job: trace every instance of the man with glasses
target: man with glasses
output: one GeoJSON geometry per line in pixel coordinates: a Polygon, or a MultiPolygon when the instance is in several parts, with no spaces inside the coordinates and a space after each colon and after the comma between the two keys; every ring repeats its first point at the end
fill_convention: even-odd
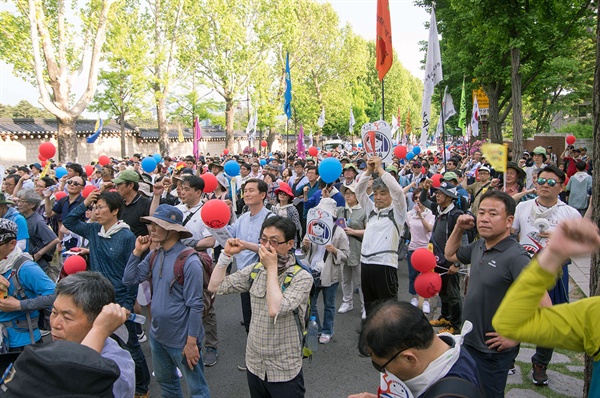
{"type": "MultiPolygon", "coordinates": [[[[55,216],[59,224],[59,231],[58,236],[61,242],[57,248],[60,252],[63,248],[69,250],[74,247],[78,246],[79,241],[79,237],[62,226],[62,222],[68,215],[75,208],[81,203],[83,203],[84,199],[81,193],[85,186],[83,178],[79,176],[73,176],[65,181],[68,195],[55,202],[52,206],[50,199],[52,192],[48,190],[44,192],[44,203],[47,216],[50,217],[55,216]]],[[[86,219],[83,213],[80,218],[82,222],[86,219]]]]}
{"type": "Polygon", "coordinates": [[[276,216],[265,219],[260,228],[258,254],[255,263],[227,276],[226,271],[234,256],[246,251],[247,243],[235,238],[228,240],[211,277],[209,290],[218,294],[225,294],[245,292],[252,297],[252,315],[246,348],[247,378],[251,397],[284,397],[297,398],[304,397],[305,391],[302,368],[302,335],[298,329],[303,327],[303,317],[307,310],[308,299],[313,283],[312,275],[303,269],[296,270],[296,259],[292,251],[295,243],[296,227],[291,219],[276,216]],[[284,288],[284,280],[293,275],[284,288]],[[254,265],[260,260],[259,266],[254,265]]]}
{"type": "Polygon", "coordinates": [[[249,174],[249,178],[255,178],[257,179],[262,177],[262,175],[260,170],[260,166],[257,159],[251,165],[251,171],[249,174]]]}
{"type": "MultiPolygon", "coordinates": [[[[379,395],[366,393],[352,395],[348,398],[374,398],[378,396],[392,396],[394,390],[397,394],[403,388],[410,391],[414,397],[424,396],[432,387],[437,389],[437,396],[441,396],[450,391],[449,383],[458,389],[466,397],[481,397],[479,379],[476,364],[467,351],[461,347],[462,336],[454,337],[448,334],[437,335],[421,310],[407,302],[387,301],[374,308],[362,326],[358,347],[361,354],[370,356],[373,366],[380,374],[379,395]],[[461,379],[450,382],[445,379],[451,377],[461,379]]],[[[402,396],[409,396],[404,391],[402,396]]]]}
{"type": "MultiPolygon", "coordinates": [[[[548,165],[540,170],[537,178],[534,182],[538,197],[518,204],[515,214],[515,218],[511,232],[519,235],[519,241],[526,251],[532,256],[547,245],[548,240],[559,223],[564,220],[571,220],[575,222],[582,217],[577,210],[563,202],[558,197],[564,187],[565,173],[553,165],[548,165]]],[[[538,385],[548,385],[548,379],[546,371],[554,350],[549,348],[536,347],[536,352],[532,358],[532,381],[538,385]]],[[[558,279],[555,287],[548,292],[553,305],[569,302],[568,285],[569,276],[568,271],[569,260],[562,266],[563,275],[558,279]]]]}

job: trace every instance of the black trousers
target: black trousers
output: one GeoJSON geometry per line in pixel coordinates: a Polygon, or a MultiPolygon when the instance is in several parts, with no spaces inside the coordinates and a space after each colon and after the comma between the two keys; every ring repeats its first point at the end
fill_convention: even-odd
{"type": "Polygon", "coordinates": [[[302,368],[299,373],[291,380],[284,382],[269,382],[265,375],[265,380],[261,380],[260,378],[249,371],[246,372],[251,398],[278,398],[282,397],[289,398],[303,398],[305,394],[305,389],[302,368]]]}
{"type": "Polygon", "coordinates": [[[242,292],[244,293],[240,293],[240,294],[242,309],[243,320],[247,335],[249,332],[249,328],[252,314],[251,307],[250,293],[248,292],[242,292]]]}
{"type": "Polygon", "coordinates": [[[396,268],[387,265],[369,264],[361,263],[361,287],[363,292],[365,308],[367,315],[378,303],[392,299],[396,300],[398,292],[398,276],[396,268]]]}

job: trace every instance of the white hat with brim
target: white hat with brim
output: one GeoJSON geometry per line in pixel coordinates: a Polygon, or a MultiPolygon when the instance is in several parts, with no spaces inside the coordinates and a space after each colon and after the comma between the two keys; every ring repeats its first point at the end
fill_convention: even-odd
{"type": "Polygon", "coordinates": [[[319,203],[316,207],[316,209],[327,212],[328,213],[334,217],[336,216],[337,203],[334,199],[330,198],[321,198],[320,202],[319,203]]]}

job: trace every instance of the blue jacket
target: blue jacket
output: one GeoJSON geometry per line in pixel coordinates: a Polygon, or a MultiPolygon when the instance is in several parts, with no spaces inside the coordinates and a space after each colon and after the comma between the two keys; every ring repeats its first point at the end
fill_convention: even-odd
{"type": "Polygon", "coordinates": [[[109,279],[115,288],[115,302],[128,309],[133,311],[133,305],[137,296],[137,285],[133,286],[125,286],[122,281],[123,276],[127,262],[135,247],[136,236],[128,229],[121,229],[109,238],[103,238],[98,235],[101,229],[101,225],[97,223],[86,223],[81,220],[81,216],[85,214],[86,208],[85,204],[81,203],[69,213],[63,221],[66,228],[84,237],[89,241],[90,255],[90,270],[95,271],[100,273],[109,279]]]}
{"type": "Polygon", "coordinates": [[[13,207],[8,207],[8,211],[6,213],[2,218],[13,221],[17,224],[17,241],[24,240],[26,241],[26,246],[24,252],[29,252],[29,238],[30,238],[26,219],[13,207]]]}

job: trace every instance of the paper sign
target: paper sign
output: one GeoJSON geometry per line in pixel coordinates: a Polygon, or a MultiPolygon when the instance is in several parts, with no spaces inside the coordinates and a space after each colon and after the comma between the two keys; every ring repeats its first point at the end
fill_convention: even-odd
{"type": "Polygon", "coordinates": [[[391,127],[386,121],[377,121],[372,123],[367,123],[362,126],[361,133],[363,148],[369,156],[377,156],[381,158],[384,163],[391,163],[393,159],[393,144],[391,134],[391,127]]]}
{"type": "Polygon", "coordinates": [[[335,220],[334,224],[338,225],[339,227],[343,229],[347,228],[347,226],[345,218],[342,217],[335,220]]]}
{"type": "Polygon", "coordinates": [[[229,232],[226,227],[217,229],[215,229],[207,227],[207,228],[218,243],[224,248],[228,239],[232,238],[232,236],[229,232]]]}
{"type": "Polygon", "coordinates": [[[333,224],[334,226],[333,218],[329,213],[313,208],[308,211],[307,220],[307,236],[310,241],[318,245],[325,245],[331,242],[333,231],[333,224]]]}

